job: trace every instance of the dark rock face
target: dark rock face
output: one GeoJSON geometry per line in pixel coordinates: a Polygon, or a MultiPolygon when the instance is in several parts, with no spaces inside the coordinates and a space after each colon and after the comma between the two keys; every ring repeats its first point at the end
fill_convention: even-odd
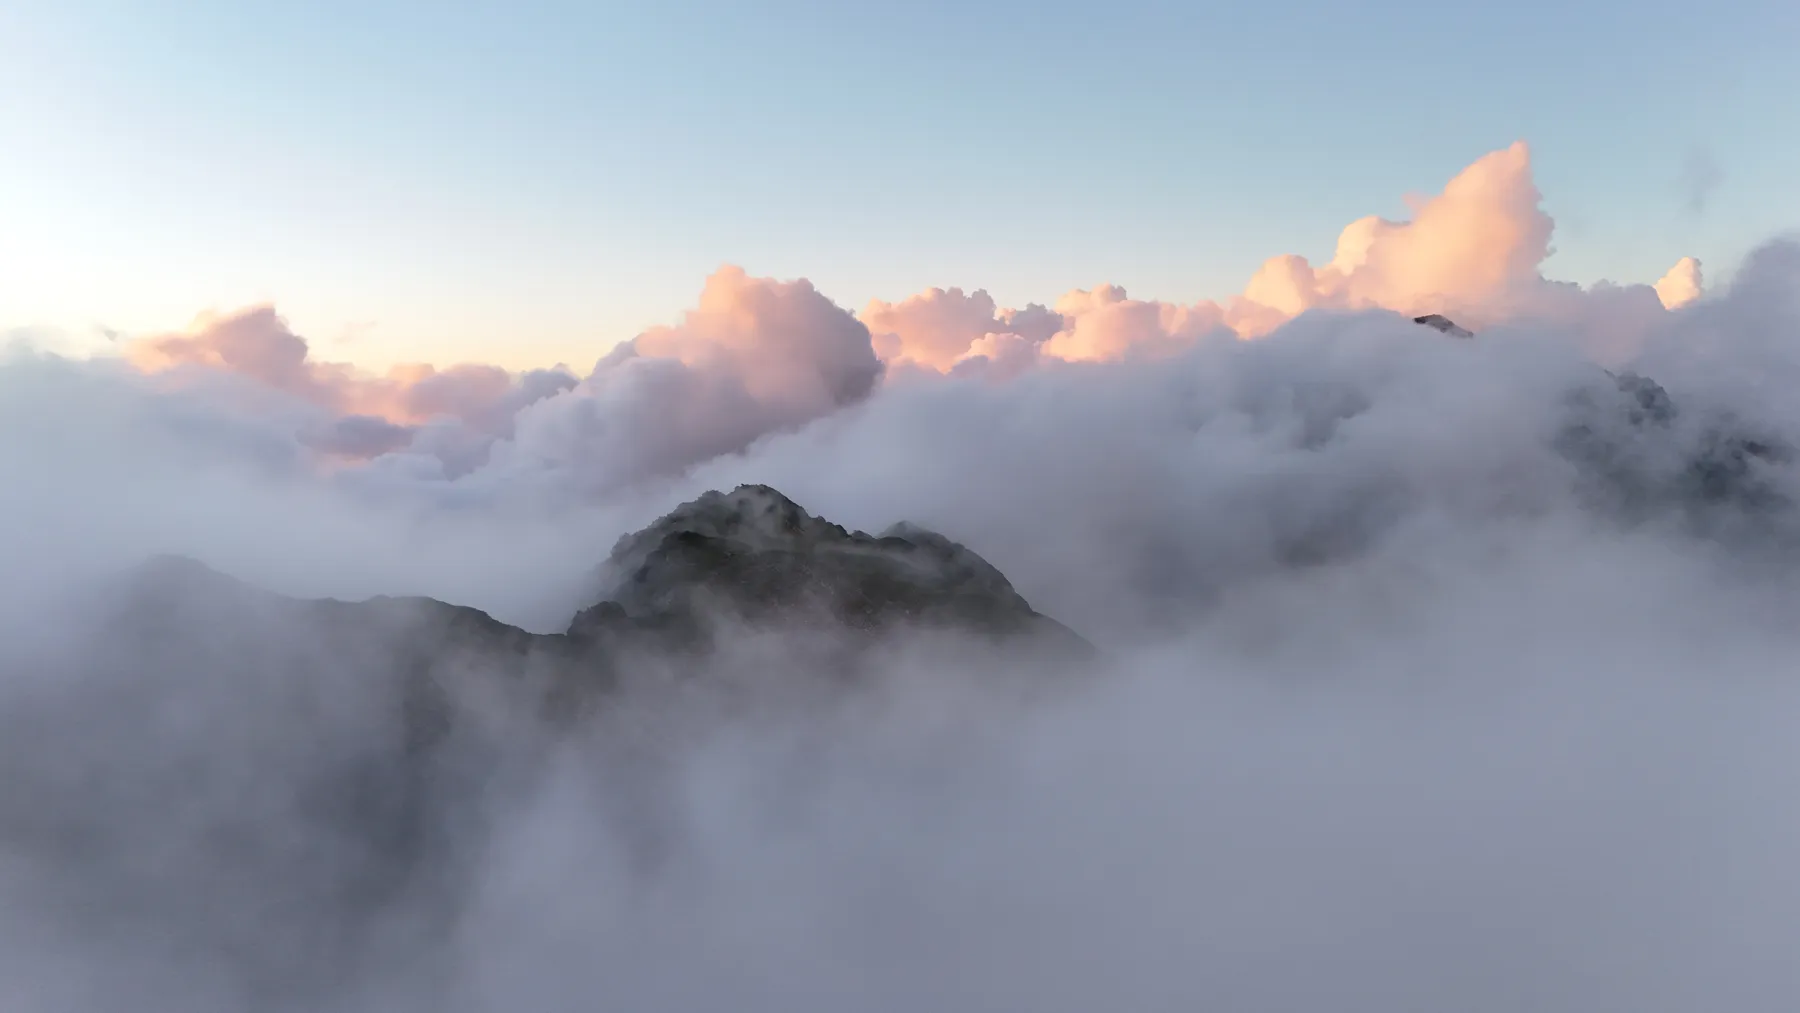
{"type": "MultiPolygon", "coordinates": [[[[663,705],[655,688],[691,676],[704,689],[714,652],[728,648],[732,625],[782,638],[790,628],[832,648],[804,657],[838,685],[852,685],[887,634],[906,628],[950,629],[990,644],[1031,678],[1091,649],[1072,632],[1032,610],[1001,573],[969,549],[931,532],[902,525],[876,538],[817,519],[770,488],[706,494],[620,542],[606,567],[608,599],[579,613],[565,634],[531,634],[474,609],[425,598],[298,600],[256,589],[183,558],[154,558],[95,599],[91,632],[71,655],[48,660],[41,694],[14,694],[0,712],[0,852],[33,868],[37,902],[71,921],[63,932],[131,932],[214,957],[248,989],[242,1008],[272,1008],[273,995],[298,1002],[392,956],[376,944],[402,946],[453,923],[460,888],[513,784],[530,782],[558,748],[600,749],[615,797],[597,798],[632,852],[651,862],[670,834],[654,785],[671,760],[660,722],[639,722],[639,711],[663,705]],[[646,695],[631,676],[652,671],[646,695]]],[[[788,673],[754,663],[737,672],[751,693],[788,673]]],[[[771,708],[791,701],[773,689],[771,708]]]]}
{"type": "Polygon", "coordinates": [[[106,597],[93,661],[101,668],[179,673],[253,671],[278,694],[346,682],[366,696],[380,689],[389,696],[368,702],[371,714],[390,710],[403,719],[408,750],[425,750],[448,733],[450,699],[467,689],[532,702],[555,721],[604,700],[633,662],[651,659],[664,671],[695,670],[731,631],[822,634],[833,646],[832,665],[854,666],[862,653],[900,630],[942,630],[970,636],[1021,658],[1067,661],[1091,656],[1092,646],[1064,626],[1036,612],[997,569],[968,548],[931,531],[902,523],[875,537],[819,519],[767,486],[743,486],[728,494],[711,492],[620,540],[600,570],[605,598],[578,613],[563,634],[533,634],[474,609],[425,598],[379,597],[360,602],[291,599],[242,584],[189,559],[160,558],[142,565],[106,597]]]}
{"type": "Polygon", "coordinates": [[[576,616],[568,634],[577,639],[642,631],[675,632],[690,638],[703,638],[711,615],[750,623],[803,622],[870,635],[909,626],[930,626],[1000,637],[1041,634],[1074,646],[1080,640],[1060,624],[1034,611],[998,570],[971,550],[932,531],[901,523],[876,536],[851,531],[811,514],[768,486],[742,486],[728,494],[712,492],[680,507],[643,531],[621,539],[601,573],[608,599],[576,616]]]}
{"type": "MultiPolygon", "coordinates": [[[[1681,411],[1666,390],[1651,379],[1632,372],[1605,373],[1606,379],[1572,392],[1566,404],[1570,415],[1556,437],[1555,449],[1578,468],[1581,494],[1592,508],[1632,524],[1660,515],[1674,515],[1698,534],[1713,536],[1743,531],[1766,538],[1770,518],[1789,515],[1794,504],[1775,479],[1774,470],[1790,465],[1797,455],[1788,444],[1733,417],[1692,418],[1681,411]]],[[[1471,338],[1475,335],[1441,315],[1430,314],[1413,320],[1455,337],[1471,338]]]]}
{"type": "Polygon", "coordinates": [[[252,588],[185,558],[158,558],[141,566],[107,598],[101,638],[111,661],[127,666],[180,672],[252,667],[274,683],[296,686],[350,670],[359,684],[396,686],[395,704],[407,714],[408,741],[422,748],[441,734],[444,687],[478,677],[557,705],[593,700],[618,686],[621,665],[647,654],[674,665],[706,655],[728,625],[755,631],[802,631],[834,635],[851,654],[905,628],[948,630],[1028,651],[1038,645],[1058,657],[1085,657],[1093,648],[1066,627],[1036,612],[997,569],[969,549],[934,532],[902,523],[875,537],[819,519],[767,486],[743,486],[728,494],[712,492],[679,507],[644,530],[621,538],[601,570],[605,599],[579,612],[563,634],[536,634],[505,624],[478,610],[425,598],[379,597],[360,602],[292,599],[252,588]]]}
{"type": "Polygon", "coordinates": [[[1584,493],[1593,505],[1634,523],[1659,513],[1673,514],[1705,534],[1787,513],[1793,504],[1776,480],[1776,470],[1793,462],[1793,450],[1772,435],[1759,434],[1742,420],[1729,417],[1688,418],[1660,385],[1635,373],[1608,374],[1613,383],[1576,391],[1570,398],[1571,417],[1558,434],[1557,449],[1580,468],[1584,493]]]}
{"type": "Polygon", "coordinates": [[[1456,324],[1448,318],[1439,314],[1428,314],[1412,318],[1415,323],[1431,327],[1450,336],[1461,338],[1472,338],[1474,333],[1456,324]]]}

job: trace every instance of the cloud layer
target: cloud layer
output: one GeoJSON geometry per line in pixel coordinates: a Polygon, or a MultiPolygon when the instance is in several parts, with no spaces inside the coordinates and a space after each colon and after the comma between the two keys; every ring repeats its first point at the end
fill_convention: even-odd
{"type": "Polygon", "coordinates": [[[1572,287],[1540,277],[1550,235],[1521,145],[1485,157],[1402,223],[1356,222],[1328,264],[1272,260],[1238,298],[1181,307],[1103,285],[1014,311],[974,289],[943,289],[850,313],[807,284],[721,269],[683,320],[622,345],[585,372],[412,367],[375,378],[324,362],[268,308],[209,318],[106,360],[12,351],[0,371],[0,1004],[10,1011],[485,1010],[1142,1009],[1787,1010],[1800,1000],[1792,945],[1796,778],[1800,485],[1793,459],[1729,449],[1800,446],[1800,245],[1769,242],[1713,294],[1686,261],[1659,285],[1572,287]],[[88,585],[159,551],[189,555],[266,588],[299,595],[429,594],[550,632],[589,602],[591,571],[618,539],[699,490],[768,482],[829,519],[871,531],[907,519],[962,540],[999,566],[1030,601],[1105,649],[1091,687],[1035,708],[984,690],[1004,662],[920,642],[895,644],[885,681],[852,698],[758,703],[735,690],[785,684],[807,661],[778,643],[734,642],[709,663],[733,693],[682,680],[670,701],[622,701],[585,734],[550,739],[496,717],[462,760],[510,759],[459,786],[455,860],[373,917],[349,954],[327,945],[347,912],[321,884],[357,870],[351,847],[309,820],[308,776],[373,749],[356,650],[308,627],[287,631],[324,674],[317,685],[273,686],[259,671],[117,659],[112,683],[80,667],[96,649],[88,585]],[[223,825],[250,856],[228,876],[207,862],[223,825]],[[1481,328],[1457,340],[1407,319],[1429,309],[1481,328]],[[1670,401],[1620,387],[1600,366],[1653,376],[1670,401]]]}
{"type": "Polygon", "coordinates": [[[580,463],[597,487],[625,486],[647,476],[674,474],[716,455],[741,451],[766,434],[789,430],[865,398],[881,379],[949,373],[1003,380],[1042,363],[1170,358],[1209,340],[1254,339],[1307,312],[1442,313],[1477,329],[1508,321],[1605,319],[1585,328],[1596,357],[1616,361],[1629,354],[1665,310],[1689,304],[1702,295],[1699,264],[1686,258],[1653,286],[1603,286],[1588,292],[1541,276],[1553,228],[1532,178],[1529,148],[1522,141],[1480,158],[1433,196],[1415,200],[1411,221],[1363,218],[1344,228],[1331,261],[1316,266],[1296,254],[1270,258],[1237,297],[1185,305],[1133,298],[1120,285],[1104,284],[1018,309],[1000,307],[984,289],[934,288],[893,303],[875,300],[853,317],[804,282],[754,278],[729,266],[707,280],[698,305],[679,326],[654,328],[611,352],[584,377],[562,366],[516,375],[487,365],[405,366],[371,377],[345,364],[319,362],[270,306],[204,316],[185,332],[137,340],[126,358],[142,371],[178,377],[200,371],[235,374],[316,411],[292,413],[300,441],[325,457],[358,463],[385,457],[378,470],[456,481],[488,467],[534,471],[580,463]]]}

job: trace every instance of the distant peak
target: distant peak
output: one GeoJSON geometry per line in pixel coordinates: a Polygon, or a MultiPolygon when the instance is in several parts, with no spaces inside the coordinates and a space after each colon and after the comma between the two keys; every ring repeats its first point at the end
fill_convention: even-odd
{"type": "Polygon", "coordinates": [[[130,579],[142,585],[167,587],[172,586],[232,586],[238,584],[236,580],[189,556],[165,553],[152,556],[132,568],[128,575],[130,579]]]}
{"type": "Polygon", "coordinates": [[[1414,317],[1412,322],[1431,327],[1450,336],[1461,338],[1471,338],[1475,336],[1473,332],[1458,325],[1453,321],[1440,314],[1427,314],[1414,317]]]}

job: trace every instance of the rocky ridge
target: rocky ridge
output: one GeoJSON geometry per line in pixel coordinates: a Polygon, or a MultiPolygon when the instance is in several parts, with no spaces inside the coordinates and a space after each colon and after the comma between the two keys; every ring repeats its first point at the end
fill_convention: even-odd
{"type": "Polygon", "coordinates": [[[805,622],[875,634],[908,626],[928,626],[1005,637],[1036,633],[1073,644],[1080,639],[1065,627],[1036,612],[997,569],[972,550],[937,533],[903,521],[876,535],[850,530],[810,513],[766,485],[743,485],[729,493],[711,491],[619,541],[599,573],[605,599],[577,615],[568,634],[580,638],[612,631],[657,630],[703,639],[710,621],[723,617],[754,624],[805,622]]]}
{"type": "Polygon", "coordinates": [[[388,912],[416,912],[422,934],[450,925],[492,820],[559,755],[575,754],[606,787],[591,800],[632,861],[657,862],[677,817],[661,788],[684,743],[721,717],[757,711],[783,721],[835,706],[847,689],[889,678],[926,678],[938,644],[958,653],[957,673],[1006,699],[1051,688],[1092,649],[1076,634],[1035,611],[998,570],[973,551],[937,533],[902,525],[874,536],[830,524],[764,485],[705,495],[619,542],[603,569],[608,592],[557,634],[530,633],[472,608],[421,597],[304,600],[257,589],[187,558],[160,557],[139,565],[91,600],[92,626],[30,682],[46,691],[16,694],[0,715],[0,765],[10,776],[0,800],[0,842],[12,857],[71,872],[43,888],[67,892],[71,909],[105,911],[115,921],[142,916],[142,930],[230,961],[270,995],[297,996],[368,959],[388,912]],[[917,664],[889,665],[901,630],[950,631],[952,638],[907,638],[917,664]],[[207,883],[200,900],[181,884],[207,883]]]}
{"type": "Polygon", "coordinates": [[[1441,314],[1427,314],[1412,318],[1415,323],[1431,327],[1450,336],[1461,338],[1472,338],[1475,333],[1460,326],[1441,314]]]}
{"type": "MultiPolygon", "coordinates": [[[[1567,401],[1569,416],[1556,436],[1555,449],[1578,468],[1584,497],[1590,505],[1633,524],[1661,513],[1673,513],[1692,528],[1709,535],[1744,528],[1747,519],[1754,537],[1767,536],[1756,524],[1778,514],[1788,514],[1793,503],[1774,478],[1773,471],[1792,464],[1797,454],[1782,440],[1732,416],[1689,417],[1659,383],[1637,373],[1604,371],[1605,380],[1572,392],[1567,401]]],[[[1415,322],[1456,338],[1474,338],[1475,334],[1437,313],[1413,318],[1415,322]]]]}
{"type": "Polygon", "coordinates": [[[140,566],[111,597],[101,641],[141,663],[192,668],[197,659],[308,671],[350,659],[362,668],[386,668],[439,682],[448,665],[515,674],[560,700],[591,696],[617,686],[622,665],[634,656],[653,655],[665,661],[704,657],[729,630],[829,633],[845,659],[903,629],[948,631],[1027,653],[1044,647],[1047,657],[1081,657],[1093,649],[1069,628],[1035,611],[998,569],[967,547],[933,531],[902,522],[874,536],[814,516],[768,485],[744,485],[728,493],[714,491],[681,505],[643,530],[622,537],[599,569],[601,600],[581,610],[561,634],[538,634],[508,625],[477,609],[420,597],[379,597],[357,602],[291,599],[242,584],[192,560],[164,556],[140,566]]]}

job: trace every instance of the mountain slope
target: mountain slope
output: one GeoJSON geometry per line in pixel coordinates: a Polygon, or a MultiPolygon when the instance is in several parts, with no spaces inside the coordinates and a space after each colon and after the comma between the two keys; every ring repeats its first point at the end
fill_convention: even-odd
{"type": "Polygon", "coordinates": [[[564,634],[534,634],[499,621],[478,610],[429,599],[379,597],[359,602],[291,599],[244,585],[191,560],[163,556],[141,565],[105,598],[99,640],[129,664],[170,669],[253,667],[293,678],[316,678],[321,668],[380,670],[435,685],[461,671],[480,669],[564,700],[613,688],[624,658],[651,654],[666,660],[705,655],[727,629],[833,635],[851,655],[904,628],[947,631],[1024,650],[1043,645],[1046,656],[1084,657],[1092,647],[1066,627],[1032,609],[1000,571],[970,549],[934,532],[902,523],[875,537],[820,519],[768,486],[742,486],[730,493],[710,492],[620,540],[600,570],[603,599],[577,613],[564,634]]]}
{"type": "Polygon", "coordinates": [[[607,599],[577,615],[568,632],[573,638],[654,630],[703,637],[710,618],[725,617],[754,625],[797,622],[873,635],[909,626],[946,628],[995,637],[1044,636],[1079,649],[1081,639],[1057,622],[1036,612],[995,567],[966,547],[932,531],[901,523],[874,537],[813,516],[771,487],[746,484],[728,494],[713,491],[681,506],[646,529],[621,539],[600,574],[607,599]]]}
{"type": "MultiPolygon", "coordinates": [[[[1791,466],[1796,457],[1794,449],[1772,434],[1760,432],[1744,420],[1726,415],[1699,417],[1683,412],[1663,387],[1640,373],[1596,371],[1594,383],[1571,392],[1566,406],[1569,413],[1556,438],[1556,450],[1577,468],[1582,495],[1591,507],[1632,524],[1663,513],[1677,517],[1692,530],[1708,536],[1741,532],[1760,540],[1779,533],[1788,545],[1799,532],[1769,530],[1770,521],[1791,516],[1793,503],[1776,479],[1776,472],[1791,466]]],[[[1414,318],[1414,322],[1461,339],[1476,335],[1438,313],[1414,318]]]]}

